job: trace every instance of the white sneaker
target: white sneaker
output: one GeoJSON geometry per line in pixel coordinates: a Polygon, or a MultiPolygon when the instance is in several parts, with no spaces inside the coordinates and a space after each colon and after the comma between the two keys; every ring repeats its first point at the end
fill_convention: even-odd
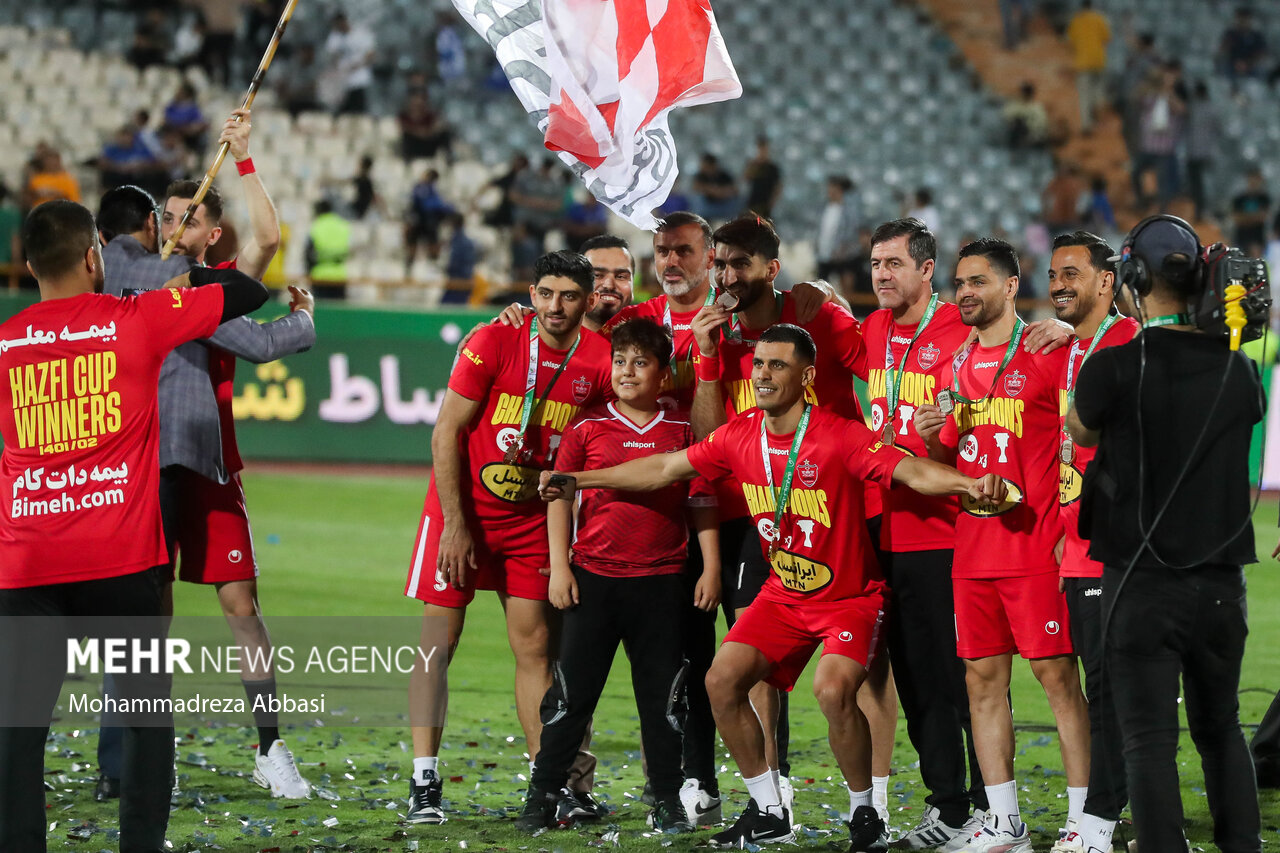
{"type": "Polygon", "coordinates": [[[788,776],[779,775],[779,788],[783,807],[789,815],[794,813],[794,788],[788,776]]]}
{"type": "Polygon", "coordinates": [[[277,739],[272,744],[266,756],[257,753],[253,778],[256,784],[271,791],[272,796],[290,799],[309,799],[311,790],[308,782],[301,777],[292,754],[282,739],[277,739]]]}
{"type": "Polygon", "coordinates": [[[963,827],[955,827],[946,824],[939,820],[940,811],[934,807],[929,807],[914,828],[908,831],[890,845],[892,849],[915,850],[937,849],[958,837],[967,840],[963,827]]]}
{"type": "Polygon", "coordinates": [[[1051,849],[1051,853],[1086,853],[1081,836],[1073,830],[1065,829],[1061,829],[1057,840],[1051,849]]]}
{"type": "Polygon", "coordinates": [[[723,822],[721,798],[710,796],[698,779],[690,778],[683,783],[679,792],[680,799],[690,823],[697,827],[718,825],[723,822]]]}
{"type": "Polygon", "coordinates": [[[981,809],[976,809],[973,813],[960,828],[960,832],[940,848],[945,853],[957,853],[965,848],[969,842],[985,825],[986,812],[981,809]]]}
{"type": "Polygon", "coordinates": [[[1020,828],[1020,832],[1015,834],[1007,830],[998,830],[984,824],[980,830],[975,834],[961,850],[960,853],[1031,853],[1032,849],[1029,834],[1029,828],[1024,822],[1020,828]]]}

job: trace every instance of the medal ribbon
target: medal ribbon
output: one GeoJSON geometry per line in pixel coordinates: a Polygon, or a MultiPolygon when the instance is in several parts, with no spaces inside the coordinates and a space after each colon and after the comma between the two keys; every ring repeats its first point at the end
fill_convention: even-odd
{"type": "Polygon", "coordinates": [[[562,362],[553,373],[544,389],[542,396],[535,399],[536,379],[540,360],[539,353],[540,340],[536,315],[530,322],[529,356],[526,386],[520,421],[520,430],[515,446],[523,448],[524,440],[533,411],[545,402],[554,385],[578,348],[581,338],[580,332],[562,362]]]}
{"type": "MultiPolygon", "coordinates": [[[[731,315],[729,326],[724,333],[725,339],[735,342],[741,342],[743,338],[741,331],[741,326],[736,313],[731,315]]],[[[784,292],[775,292],[778,313],[780,318],[784,302],[784,292]]]]}
{"type": "Polygon", "coordinates": [[[1183,313],[1163,315],[1146,320],[1143,324],[1143,329],[1148,328],[1172,325],[1187,325],[1190,321],[1188,315],[1183,313]]]}
{"type": "Polygon", "coordinates": [[[893,324],[890,322],[886,338],[885,355],[885,370],[886,416],[891,420],[895,418],[899,400],[902,379],[910,351],[932,318],[936,310],[939,298],[936,292],[931,298],[920,322],[904,353],[900,366],[895,371],[892,350],[893,324]]]}
{"type": "MultiPolygon", "coordinates": [[[[1108,314],[1100,326],[1080,363],[1080,370],[1092,354],[1110,327],[1121,318],[1115,314],[1108,314]]],[[[1067,367],[1067,374],[1066,381],[1067,387],[1068,407],[1073,405],[1075,393],[1074,388],[1074,377],[1075,359],[1080,350],[1080,342],[1076,341],[1073,345],[1067,367]]]]}
{"type": "Polygon", "coordinates": [[[791,443],[780,489],[775,491],[767,436],[764,418],[761,419],[760,442],[766,482],[771,494],[775,497],[774,525],[775,541],[781,541],[781,521],[787,505],[792,487],[795,465],[799,450],[809,422],[811,405],[806,403],[791,443]]]}
{"type": "Polygon", "coordinates": [[[1013,332],[1005,353],[998,367],[990,387],[985,395],[978,400],[972,400],[959,393],[959,371],[977,345],[976,340],[958,354],[953,362],[953,378],[951,390],[956,399],[971,404],[987,401],[992,397],[1000,377],[1017,351],[1020,341],[1027,324],[1017,317],[1013,332]]]}
{"type": "MultiPolygon", "coordinates": [[[[672,388],[678,387],[678,365],[679,359],[675,350],[675,332],[670,305],[670,300],[668,296],[664,309],[664,315],[663,322],[665,326],[672,334],[673,350],[670,364],[672,388]]],[[[713,304],[716,293],[714,288],[709,286],[706,298],[704,302],[704,308],[713,304]]],[[[693,350],[696,345],[696,341],[690,344],[686,359],[687,363],[692,361],[693,350]]]]}

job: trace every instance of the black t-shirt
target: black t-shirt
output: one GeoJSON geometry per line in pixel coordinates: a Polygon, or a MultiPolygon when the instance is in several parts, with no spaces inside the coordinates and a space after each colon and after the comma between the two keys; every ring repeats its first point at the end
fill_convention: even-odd
{"type": "Polygon", "coordinates": [[[1251,512],[1249,453],[1252,428],[1263,417],[1264,401],[1255,365],[1241,352],[1230,353],[1224,340],[1197,333],[1153,327],[1126,344],[1097,351],[1081,369],[1074,402],[1083,426],[1101,432],[1098,455],[1087,470],[1081,509],[1081,535],[1090,539],[1089,556],[1109,566],[1127,568],[1160,508],[1166,503],[1184,466],[1191,462],[1138,565],[1157,567],[1163,565],[1187,566],[1214,563],[1240,565],[1256,562],[1251,512]],[[1146,346],[1146,368],[1141,384],[1142,441],[1137,420],[1143,339],[1146,346]],[[1193,458],[1190,453],[1207,422],[1209,427],[1193,458]]]}
{"type": "Polygon", "coordinates": [[[1264,214],[1263,218],[1255,224],[1237,225],[1235,238],[1238,246],[1248,251],[1251,246],[1260,246],[1266,244],[1266,231],[1265,214],[1269,212],[1272,203],[1271,198],[1265,191],[1241,193],[1234,198],[1232,204],[1233,212],[1245,215],[1264,214]]]}
{"type": "Polygon", "coordinates": [[[749,185],[747,207],[762,213],[769,213],[768,208],[772,205],[774,193],[782,178],[781,170],[772,160],[749,167],[747,174],[749,185]]]}

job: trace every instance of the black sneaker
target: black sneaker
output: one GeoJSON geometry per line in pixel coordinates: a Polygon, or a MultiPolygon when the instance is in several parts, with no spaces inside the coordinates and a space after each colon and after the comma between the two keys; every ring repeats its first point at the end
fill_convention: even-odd
{"type": "Polygon", "coordinates": [[[851,840],[849,853],[885,853],[888,849],[887,829],[884,822],[880,817],[873,806],[862,805],[857,808],[848,824],[851,840]]]}
{"type": "Polygon", "coordinates": [[[101,774],[97,780],[94,797],[97,802],[105,802],[111,799],[118,799],[120,796],[120,779],[101,774]]]}
{"type": "Polygon", "coordinates": [[[659,798],[657,803],[647,818],[648,825],[656,831],[667,833],[687,833],[695,830],[687,815],[678,793],[665,797],[659,798]]]}
{"type": "Polygon", "coordinates": [[[443,824],[447,820],[442,803],[442,781],[436,771],[428,770],[425,774],[425,784],[418,784],[414,778],[410,777],[410,807],[406,819],[409,824],[443,824]]]}
{"type": "MultiPolygon", "coordinates": [[[[559,791],[555,812],[555,821],[558,826],[565,827],[584,822],[593,822],[600,819],[602,806],[593,799],[589,793],[576,792],[566,787],[559,791]]],[[[603,812],[607,814],[607,809],[603,812]]]]}
{"type": "Polygon", "coordinates": [[[611,810],[607,803],[601,801],[596,799],[591,792],[575,792],[575,797],[580,804],[597,818],[603,818],[607,817],[611,814],[611,810]]]}
{"type": "Polygon", "coordinates": [[[539,830],[551,827],[556,819],[557,804],[559,799],[559,795],[549,792],[540,790],[530,785],[523,808],[515,821],[516,828],[522,832],[533,833],[539,830]]]}
{"type": "Polygon", "coordinates": [[[747,807],[732,826],[725,830],[712,836],[711,845],[724,848],[741,848],[748,844],[757,845],[769,843],[787,843],[794,840],[789,814],[784,808],[780,817],[759,809],[754,799],[750,799],[747,807]]]}

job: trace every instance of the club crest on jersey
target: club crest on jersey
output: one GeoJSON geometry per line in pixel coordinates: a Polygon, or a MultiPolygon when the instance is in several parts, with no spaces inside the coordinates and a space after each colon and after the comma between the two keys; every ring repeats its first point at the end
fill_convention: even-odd
{"type": "Polygon", "coordinates": [[[806,458],[796,469],[801,483],[807,488],[811,488],[815,485],[819,471],[819,467],[806,458]]]}
{"type": "Polygon", "coordinates": [[[940,349],[931,342],[917,352],[917,361],[922,370],[929,370],[937,361],[940,354],[940,349]]]}
{"type": "Polygon", "coordinates": [[[583,403],[589,395],[592,389],[592,382],[582,375],[571,384],[575,402],[579,404],[583,403]]]}
{"type": "Polygon", "coordinates": [[[1004,391],[1011,397],[1015,397],[1019,395],[1024,388],[1026,383],[1026,375],[1016,370],[1004,377],[1004,391]]]}

